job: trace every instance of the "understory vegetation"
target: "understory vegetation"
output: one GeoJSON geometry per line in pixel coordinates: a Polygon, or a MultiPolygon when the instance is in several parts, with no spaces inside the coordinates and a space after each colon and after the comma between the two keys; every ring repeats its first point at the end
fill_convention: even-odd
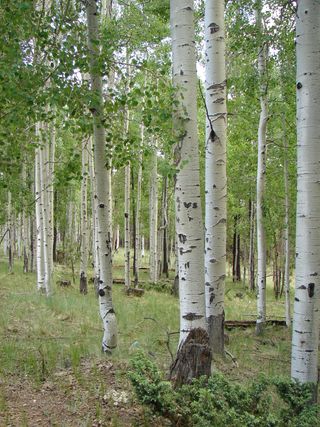
{"type": "MultiPolygon", "coordinates": [[[[224,359],[214,356],[215,375],[205,383],[202,379],[177,391],[172,389],[169,383],[163,380],[169,367],[178,342],[178,299],[170,294],[170,282],[162,282],[152,287],[147,278],[149,272],[141,270],[141,282],[146,289],[142,298],[128,297],[123,291],[123,285],[114,285],[114,303],[119,322],[119,347],[110,358],[101,353],[100,342],[102,331],[96,300],[94,285],[90,284],[87,297],[79,294],[77,284],[66,288],[57,286],[54,295],[48,299],[34,288],[35,274],[22,274],[22,264],[17,260],[13,274],[7,274],[7,263],[2,259],[0,266],[0,336],[1,342],[0,363],[1,391],[0,420],[11,420],[6,393],[6,384],[20,384],[27,380],[32,390],[42,390],[53,382],[63,395],[63,405],[80,405],[84,398],[83,387],[92,399],[91,409],[81,425],[95,425],[93,419],[104,420],[102,425],[164,425],[168,422],[183,425],[198,425],[259,426],[268,425],[317,426],[316,407],[310,407],[307,412],[303,411],[304,404],[308,399],[308,387],[304,390],[289,384],[290,366],[290,331],[284,326],[267,326],[263,336],[256,338],[253,328],[235,328],[226,330],[226,348],[229,353],[224,359]],[[133,360],[130,375],[138,400],[150,408],[145,411],[140,406],[138,419],[126,421],[115,405],[113,414],[104,399],[113,388],[119,393],[131,391],[123,406],[129,414],[137,410],[137,402],[127,376],[129,359],[133,360]],[[114,385],[110,384],[109,377],[100,373],[100,369],[106,369],[111,364],[114,371],[114,385]],[[73,377],[73,395],[69,395],[70,384],[66,387],[65,380],[73,377]],[[275,378],[283,377],[284,381],[274,382],[275,378]],[[258,380],[261,371],[265,376],[258,380]]],[[[255,296],[244,285],[227,280],[226,301],[226,320],[246,320],[255,314],[255,296]]],[[[283,318],[284,299],[275,300],[271,285],[268,294],[268,318],[283,318]]],[[[56,265],[55,280],[72,280],[72,270],[66,266],[56,265]]],[[[121,251],[115,257],[114,278],[121,278],[123,268],[121,264],[123,255],[121,251]]],[[[53,417],[49,410],[47,418],[53,417]]],[[[27,410],[21,407],[15,411],[27,410]]]]}

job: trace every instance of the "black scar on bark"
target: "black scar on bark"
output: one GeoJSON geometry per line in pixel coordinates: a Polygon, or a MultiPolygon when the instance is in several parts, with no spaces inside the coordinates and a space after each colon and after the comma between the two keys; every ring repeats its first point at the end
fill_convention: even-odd
{"type": "Polygon", "coordinates": [[[301,89],[302,88],[302,84],[303,83],[299,82],[297,84],[297,89],[301,89]]]}
{"type": "Polygon", "coordinates": [[[210,33],[212,34],[218,32],[220,28],[219,25],[215,24],[217,23],[212,23],[210,24],[209,24],[208,28],[210,28],[210,33]]]}
{"type": "Polygon", "coordinates": [[[298,302],[301,301],[299,299],[295,297],[295,299],[294,300],[298,302]]]}
{"type": "Polygon", "coordinates": [[[99,206],[100,208],[104,208],[106,206],[102,203],[100,203],[99,206]]]}
{"type": "Polygon", "coordinates": [[[313,283],[309,283],[308,286],[308,294],[311,299],[314,295],[315,284],[313,283]]]}
{"type": "Polygon", "coordinates": [[[128,218],[128,213],[126,213],[124,214],[125,218],[128,218]]]}
{"type": "Polygon", "coordinates": [[[185,243],[187,239],[186,235],[182,234],[179,234],[178,237],[180,242],[183,244],[185,243]]]}
{"type": "Polygon", "coordinates": [[[105,296],[105,291],[103,289],[99,289],[99,290],[98,292],[99,296],[103,297],[101,296],[105,296]]]}
{"type": "Polygon", "coordinates": [[[190,202],[188,203],[184,202],[184,206],[187,208],[188,208],[193,204],[190,202]]]}
{"type": "Polygon", "coordinates": [[[191,321],[203,318],[203,316],[202,315],[198,315],[194,313],[187,313],[187,314],[183,316],[183,318],[189,321],[191,321]]]}

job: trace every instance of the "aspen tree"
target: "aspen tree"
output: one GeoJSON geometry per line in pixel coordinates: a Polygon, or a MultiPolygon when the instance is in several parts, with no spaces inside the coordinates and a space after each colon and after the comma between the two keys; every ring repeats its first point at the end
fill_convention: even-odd
{"type": "Polygon", "coordinates": [[[81,240],[80,263],[80,293],[87,294],[87,277],[88,255],[88,229],[87,206],[87,192],[88,170],[88,164],[89,160],[88,151],[88,141],[85,139],[83,139],[82,144],[82,169],[81,192],[81,240]]]}
{"type": "Polygon", "coordinates": [[[310,382],[315,385],[315,401],[316,399],[316,385],[318,381],[318,357],[320,314],[320,246],[320,211],[319,207],[320,197],[320,168],[320,127],[319,123],[320,109],[320,2],[316,0],[300,0],[298,4],[298,8],[296,16],[296,50],[297,66],[296,71],[297,87],[297,200],[296,223],[296,266],[295,295],[292,338],[291,377],[303,383],[310,382]]]}
{"type": "Polygon", "coordinates": [[[289,184],[288,161],[288,147],[286,133],[285,117],[284,113],[282,118],[283,122],[283,131],[284,153],[284,179],[285,201],[284,203],[285,211],[284,247],[285,264],[284,275],[284,281],[285,303],[285,311],[286,323],[287,327],[291,327],[291,318],[290,295],[290,245],[289,222],[289,211],[290,207],[289,200],[289,184]]]}
{"type": "Polygon", "coordinates": [[[171,22],[173,73],[173,83],[176,90],[177,106],[174,115],[174,126],[178,133],[177,137],[178,141],[175,150],[175,162],[177,169],[175,184],[176,227],[178,251],[179,277],[180,318],[180,345],[185,340],[191,330],[198,328],[205,330],[206,326],[205,317],[204,276],[204,237],[201,208],[199,169],[199,160],[197,130],[197,86],[194,25],[194,2],[190,0],[171,0],[170,4],[171,10],[171,22]]]}
{"type": "Polygon", "coordinates": [[[141,201],[142,179],[142,152],[144,141],[144,126],[145,125],[141,124],[140,129],[140,145],[138,159],[138,166],[137,189],[136,203],[135,224],[135,249],[134,253],[135,257],[134,262],[135,269],[134,274],[134,281],[135,287],[138,285],[139,277],[140,248],[140,219],[141,201]]]}
{"type": "Polygon", "coordinates": [[[158,185],[157,162],[157,146],[156,141],[153,137],[152,142],[151,167],[150,178],[150,190],[149,207],[150,229],[150,243],[149,247],[150,257],[149,265],[150,271],[150,281],[155,284],[158,280],[158,185]]]}
{"type": "MultiPolygon", "coordinates": [[[[258,156],[257,179],[257,197],[256,208],[257,230],[257,247],[258,251],[257,258],[258,271],[257,286],[257,311],[256,334],[262,334],[266,319],[266,241],[264,219],[265,215],[264,210],[264,206],[266,171],[266,134],[268,115],[266,76],[267,46],[263,42],[259,48],[258,61],[258,69],[260,81],[259,85],[260,95],[260,114],[258,134],[258,156]]],[[[260,38],[263,30],[262,17],[262,0],[258,0],[256,8],[256,24],[260,38]]]]}
{"type": "Polygon", "coordinates": [[[99,26],[97,5],[95,0],[86,0],[86,6],[88,37],[89,63],[91,86],[91,90],[94,95],[95,102],[91,109],[93,118],[94,154],[95,178],[96,184],[95,199],[97,199],[97,230],[99,246],[99,261],[100,265],[99,286],[99,296],[100,314],[103,322],[104,330],[104,334],[102,342],[102,350],[105,352],[111,352],[117,345],[117,326],[115,313],[113,308],[112,295],[112,254],[110,230],[110,226],[108,220],[109,181],[110,177],[105,166],[105,131],[103,123],[103,111],[102,78],[99,69],[99,26]]]}
{"type": "Polygon", "coordinates": [[[206,304],[206,316],[211,348],[215,353],[224,354],[224,287],[226,272],[226,206],[227,188],[226,165],[226,132],[227,126],[226,93],[225,48],[224,9],[224,0],[205,0],[205,59],[206,71],[205,75],[206,105],[207,116],[206,121],[206,137],[205,154],[206,158],[205,181],[205,201],[206,205],[205,216],[205,282],[206,304]]]}

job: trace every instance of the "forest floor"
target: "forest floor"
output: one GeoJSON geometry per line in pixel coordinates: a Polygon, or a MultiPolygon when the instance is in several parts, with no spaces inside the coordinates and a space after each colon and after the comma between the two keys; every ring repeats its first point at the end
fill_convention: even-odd
{"type": "MultiPolygon", "coordinates": [[[[8,274],[6,262],[2,259],[0,268],[0,426],[32,427],[37,426],[168,426],[166,420],[155,417],[137,402],[127,376],[130,358],[135,351],[142,350],[166,373],[177,345],[178,333],[178,299],[166,292],[160,292],[149,287],[141,298],[125,296],[122,285],[114,285],[114,303],[118,319],[119,347],[110,358],[102,355],[100,350],[102,331],[94,289],[91,283],[88,295],[79,295],[77,284],[67,288],[56,287],[53,296],[48,299],[37,293],[34,273],[23,274],[21,263],[17,262],[13,274],[8,274]]],[[[286,327],[268,326],[262,337],[256,337],[253,328],[235,328],[227,331],[227,349],[234,358],[214,359],[215,369],[225,373],[228,377],[241,382],[248,381],[263,372],[268,375],[288,376],[290,371],[290,332],[286,327]]],[[[226,292],[226,320],[247,320],[254,317],[256,307],[255,298],[243,285],[228,282],[226,292]]],[[[268,318],[284,319],[284,300],[275,300],[271,287],[268,291],[268,318]]],[[[55,280],[71,278],[70,268],[56,266],[55,280]]],[[[115,267],[114,276],[120,278],[123,274],[121,267],[115,267]]],[[[144,270],[142,279],[147,280],[147,272],[144,270]]],[[[159,288],[168,288],[168,282],[159,288]]]]}

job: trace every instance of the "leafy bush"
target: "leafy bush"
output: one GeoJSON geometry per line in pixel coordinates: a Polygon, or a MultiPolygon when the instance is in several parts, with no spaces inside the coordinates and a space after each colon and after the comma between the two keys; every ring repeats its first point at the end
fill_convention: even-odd
{"type": "Polygon", "coordinates": [[[302,385],[286,380],[273,379],[262,376],[248,385],[243,385],[229,380],[219,373],[215,373],[209,378],[196,379],[190,384],[174,390],[170,382],[164,380],[163,376],[154,363],[147,358],[143,353],[138,353],[131,361],[132,370],[128,374],[140,402],[150,407],[153,412],[169,419],[173,425],[207,427],[215,426],[242,427],[313,427],[320,426],[320,411],[319,406],[309,404],[312,396],[312,385],[302,385]]]}

